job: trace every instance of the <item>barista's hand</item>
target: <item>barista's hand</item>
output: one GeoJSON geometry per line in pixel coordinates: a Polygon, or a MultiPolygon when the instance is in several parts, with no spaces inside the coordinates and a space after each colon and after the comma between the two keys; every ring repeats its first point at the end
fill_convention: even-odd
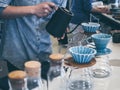
{"type": "Polygon", "coordinates": [[[38,4],[34,6],[33,14],[39,17],[43,17],[49,15],[52,11],[57,9],[56,5],[54,3],[50,2],[45,2],[38,4]]]}
{"type": "Polygon", "coordinates": [[[108,13],[108,11],[109,11],[107,6],[102,6],[104,7],[96,7],[97,10],[102,13],[108,13]]]}
{"type": "Polygon", "coordinates": [[[93,12],[104,13],[108,13],[109,10],[107,6],[95,6],[97,7],[93,7],[91,11],[93,12]]]}
{"type": "Polygon", "coordinates": [[[65,32],[61,38],[57,38],[57,40],[64,39],[65,35],[65,32]]]}

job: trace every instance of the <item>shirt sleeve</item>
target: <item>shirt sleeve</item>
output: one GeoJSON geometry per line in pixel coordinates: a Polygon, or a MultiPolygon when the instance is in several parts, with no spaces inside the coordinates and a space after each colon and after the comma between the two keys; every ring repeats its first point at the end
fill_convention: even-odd
{"type": "Polygon", "coordinates": [[[3,10],[9,5],[12,0],[0,0],[0,12],[1,14],[3,10]]]}
{"type": "Polygon", "coordinates": [[[92,0],[84,0],[84,10],[88,12],[90,12],[92,9],[92,0]]]}
{"type": "Polygon", "coordinates": [[[67,3],[68,0],[62,0],[62,7],[66,7],[67,3]]]}
{"type": "Polygon", "coordinates": [[[62,7],[66,7],[67,1],[68,0],[53,0],[54,3],[58,6],[62,7]]]}

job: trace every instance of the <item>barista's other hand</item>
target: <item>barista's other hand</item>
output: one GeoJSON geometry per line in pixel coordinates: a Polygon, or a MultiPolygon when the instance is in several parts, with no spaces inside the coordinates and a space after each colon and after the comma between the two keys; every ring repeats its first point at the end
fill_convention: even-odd
{"type": "Polygon", "coordinates": [[[34,7],[33,10],[33,14],[37,16],[38,17],[43,17],[49,15],[52,11],[57,9],[57,8],[55,4],[51,2],[45,2],[38,4],[34,6],[32,7],[34,7]]]}
{"type": "Polygon", "coordinates": [[[61,38],[57,38],[57,40],[64,39],[65,35],[65,32],[61,38]]]}
{"type": "Polygon", "coordinates": [[[65,37],[65,33],[70,31],[68,26],[66,29],[66,31],[61,38],[57,38],[57,40],[64,39],[65,37]]]}

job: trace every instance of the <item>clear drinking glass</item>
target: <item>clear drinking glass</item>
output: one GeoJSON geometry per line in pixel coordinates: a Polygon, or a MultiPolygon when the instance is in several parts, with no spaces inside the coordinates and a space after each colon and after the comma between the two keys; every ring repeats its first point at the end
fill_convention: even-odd
{"type": "Polygon", "coordinates": [[[41,66],[40,62],[36,61],[29,61],[25,63],[25,70],[27,74],[27,88],[30,90],[43,90],[43,84],[41,78],[41,66]]]}
{"type": "Polygon", "coordinates": [[[47,74],[48,78],[48,90],[65,90],[65,80],[64,75],[65,77],[65,72],[62,65],[62,60],[63,56],[60,54],[54,54],[50,55],[50,62],[51,60],[50,64],[50,68],[48,72],[48,76],[47,74]]]}
{"type": "Polygon", "coordinates": [[[17,71],[13,71],[8,74],[9,80],[8,81],[10,89],[8,90],[28,90],[27,87],[26,77],[26,73],[25,72],[20,70],[15,70],[17,71]]]}
{"type": "Polygon", "coordinates": [[[97,62],[96,63],[93,67],[92,69],[93,73],[93,76],[96,78],[104,78],[110,76],[111,72],[111,66],[109,64],[109,56],[107,55],[100,55],[102,56],[98,56],[95,58],[97,62]]]}

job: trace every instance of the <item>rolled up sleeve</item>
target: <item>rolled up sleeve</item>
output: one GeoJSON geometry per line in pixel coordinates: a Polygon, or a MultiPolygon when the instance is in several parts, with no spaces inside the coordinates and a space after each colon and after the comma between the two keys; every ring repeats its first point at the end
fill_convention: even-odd
{"type": "Polygon", "coordinates": [[[1,14],[3,10],[9,5],[12,0],[0,0],[0,12],[1,14]]]}
{"type": "Polygon", "coordinates": [[[67,0],[50,0],[52,1],[58,6],[66,7],[67,0]]]}

